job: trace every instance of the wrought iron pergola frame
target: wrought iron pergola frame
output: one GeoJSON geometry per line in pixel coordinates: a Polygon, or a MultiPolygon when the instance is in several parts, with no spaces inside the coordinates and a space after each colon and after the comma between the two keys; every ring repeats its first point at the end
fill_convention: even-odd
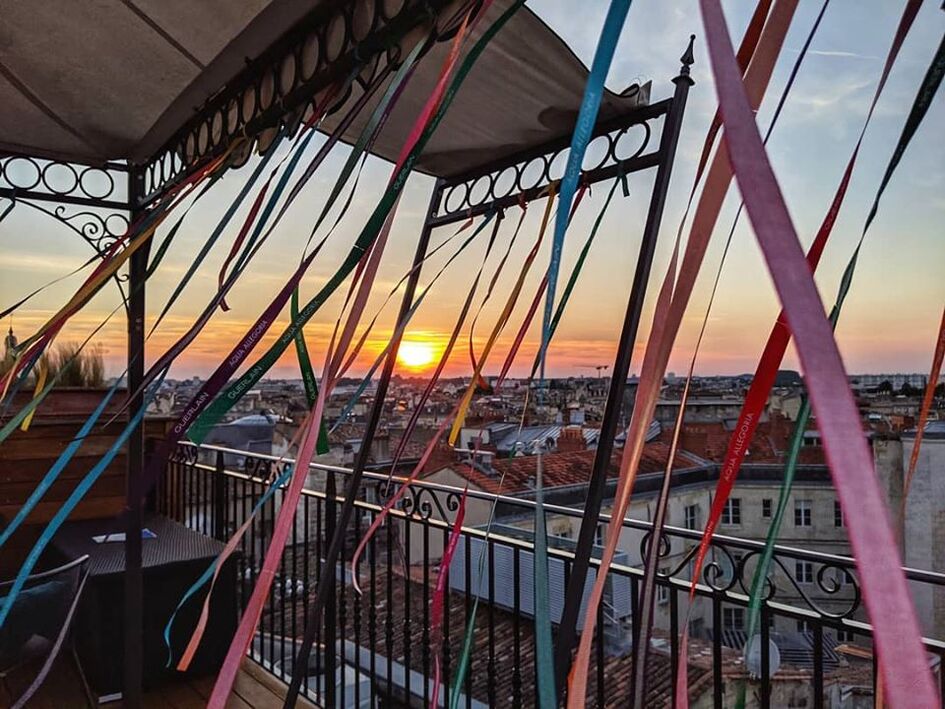
{"type": "MultiPolygon", "coordinates": [[[[236,138],[248,138],[248,147],[235,167],[250,159],[251,148],[265,149],[280,129],[293,134],[320,92],[359,66],[374,65],[374,74],[399,60],[398,39],[424,22],[438,23],[440,41],[451,37],[456,17],[440,17],[450,0],[404,1],[396,12],[387,13],[384,1],[371,4],[373,15],[367,18],[350,2],[329,2],[310,13],[245,68],[173,133],[173,137],[141,163],[112,161],[98,166],[8,152],[0,153],[0,196],[42,212],[71,229],[102,257],[138,216],[212,157],[220,155],[236,138]]],[[[691,79],[692,42],[690,38],[671,97],[597,124],[593,136],[607,142],[605,154],[595,165],[585,166],[581,179],[588,185],[636,172],[656,171],[618,348],[573,569],[558,639],[558,675],[564,678],[575,639],[575,628],[588,565],[586,552],[593,543],[624,392],[664,207],[691,79]],[[624,154],[625,138],[635,131],[643,132],[640,145],[624,154]],[[650,146],[656,122],[663,120],[657,147],[650,146]]],[[[558,179],[556,157],[569,150],[570,136],[562,136],[543,145],[436,182],[399,311],[397,332],[408,316],[432,232],[436,228],[539,197],[548,184],[558,179]]],[[[124,699],[130,707],[141,704],[141,647],[142,605],[141,530],[143,515],[144,432],[141,427],[129,438],[125,512],[127,524],[125,588],[124,699]]],[[[116,277],[127,310],[129,411],[138,410],[144,401],[139,389],[144,375],[146,276],[149,252],[148,244],[131,255],[127,274],[116,277]]],[[[365,431],[366,441],[376,433],[400,342],[398,337],[389,350],[365,431]]],[[[310,647],[331,579],[327,574],[319,583],[303,643],[310,647]]],[[[324,562],[334,565],[354,505],[344,504],[324,562]]],[[[348,481],[347,500],[354,502],[371,446],[362,445],[348,481]]],[[[366,91],[372,77],[358,77],[350,91],[366,91]]]]}

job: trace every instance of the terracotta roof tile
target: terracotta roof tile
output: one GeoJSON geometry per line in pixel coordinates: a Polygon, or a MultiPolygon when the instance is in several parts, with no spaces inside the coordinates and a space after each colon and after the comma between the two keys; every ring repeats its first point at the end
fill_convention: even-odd
{"type": "MultiPolygon", "coordinates": [[[[492,460],[490,473],[481,466],[475,467],[469,464],[457,462],[450,465],[454,470],[479,488],[491,493],[515,494],[533,489],[533,481],[536,474],[537,456],[523,456],[514,458],[496,458],[492,460]]],[[[597,450],[581,450],[543,454],[542,459],[543,480],[545,488],[586,484],[589,480],[597,450]]],[[[671,449],[665,443],[654,441],[645,445],[639,467],[640,474],[663,472],[671,449]]],[[[703,464],[683,451],[678,451],[672,469],[679,470],[698,466],[703,464]]],[[[616,478],[619,473],[619,464],[622,451],[614,451],[607,477],[616,478]]],[[[430,473],[441,468],[428,468],[430,473]]]]}

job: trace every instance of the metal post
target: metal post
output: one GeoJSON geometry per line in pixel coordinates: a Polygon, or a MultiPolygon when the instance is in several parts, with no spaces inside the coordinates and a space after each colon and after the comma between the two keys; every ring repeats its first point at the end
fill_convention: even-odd
{"type": "MultiPolygon", "coordinates": [[[[397,334],[405,322],[412,303],[421,270],[420,266],[426,254],[433,227],[430,222],[439,207],[443,183],[437,179],[413,262],[413,268],[407,283],[390,348],[378,385],[362,443],[355,460],[335,530],[323,563],[326,571],[319,579],[306,622],[303,640],[293,666],[293,673],[284,704],[285,709],[291,709],[295,705],[327,594],[330,592],[329,585],[335,583],[334,570],[339,556],[343,538],[351,518],[362,476],[370,451],[370,442],[373,438],[383,409],[389,383],[397,357],[401,336],[397,334]]],[[[330,655],[335,653],[336,647],[327,647],[326,652],[330,655]]]]}
{"type": "MultiPolygon", "coordinates": [[[[143,498],[142,481],[144,465],[144,428],[142,423],[130,436],[127,450],[128,460],[124,516],[126,521],[124,611],[124,642],[123,649],[124,671],[123,701],[125,706],[134,709],[142,705],[142,671],[143,659],[142,636],[143,621],[142,600],[142,552],[143,498]]],[[[144,398],[139,390],[144,376],[145,280],[150,242],[131,255],[128,307],[128,415],[133,417],[143,404],[144,398]]],[[[131,213],[130,223],[134,224],[138,217],[140,199],[144,192],[144,175],[140,170],[132,168],[129,172],[128,196],[131,213]]]]}
{"type": "Polygon", "coordinates": [[[213,506],[213,535],[217,540],[225,542],[227,538],[226,529],[227,491],[225,468],[225,454],[221,451],[217,451],[214,469],[212,490],[213,506]]]}
{"type": "MultiPolygon", "coordinates": [[[[325,603],[325,623],[324,644],[325,652],[324,665],[325,687],[325,707],[337,707],[336,693],[337,671],[336,651],[337,645],[337,621],[336,617],[337,599],[336,563],[329,564],[325,562],[321,570],[320,579],[330,579],[330,584],[327,588],[325,603]]],[[[334,471],[326,471],[325,537],[333,540],[337,529],[336,521],[337,515],[337,491],[334,471]]],[[[304,668],[308,666],[308,660],[306,656],[304,668]]]]}
{"type": "Polygon", "coordinates": [[[667,114],[661,137],[660,158],[619,344],[590,480],[573,564],[567,589],[556,649],[556,675],[558,679],[558,695],[563,697],[576,639],[576,629],[605,488],[632,355],[667,193],[688,92],[693,82],[689,75],[693,61],[692,46],[694,39],[693,35],[682,60],[681,72],[674,80],[675,90],[671,109],[667,114]]]}

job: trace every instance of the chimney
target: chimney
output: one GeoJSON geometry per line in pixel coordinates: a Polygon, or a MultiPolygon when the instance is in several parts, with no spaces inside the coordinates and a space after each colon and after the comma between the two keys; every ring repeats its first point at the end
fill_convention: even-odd
{"type": "Polygon", "coordinates": [[[586,445],[581,427],[577,426],[569,426],[561,429],[557,442],[557,452],[565,452],[585,450],[586,445]]]}
{"type": "Polygon", "coordinates": [[[387,431],[376,433],[371,443],[371,457],[374,463],[386,462],[391,460],[390,445],[390,437],[387,431]]]}

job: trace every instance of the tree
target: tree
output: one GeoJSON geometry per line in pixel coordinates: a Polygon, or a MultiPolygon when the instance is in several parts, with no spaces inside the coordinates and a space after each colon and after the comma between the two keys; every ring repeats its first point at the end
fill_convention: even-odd
{"type": "Polygon", "coordinates": [[[903,395],[908,397],[917,395],[921,391],[911,385],[907,382],[904,382],[901,388],[899,393],[903,395]]]}
{"type": "Polygon", "coordinates": [[[891,381],[887,380],[883,380],[876,389],[877,393],[890,394],[893,392],[893,387],[891,381]]]}

